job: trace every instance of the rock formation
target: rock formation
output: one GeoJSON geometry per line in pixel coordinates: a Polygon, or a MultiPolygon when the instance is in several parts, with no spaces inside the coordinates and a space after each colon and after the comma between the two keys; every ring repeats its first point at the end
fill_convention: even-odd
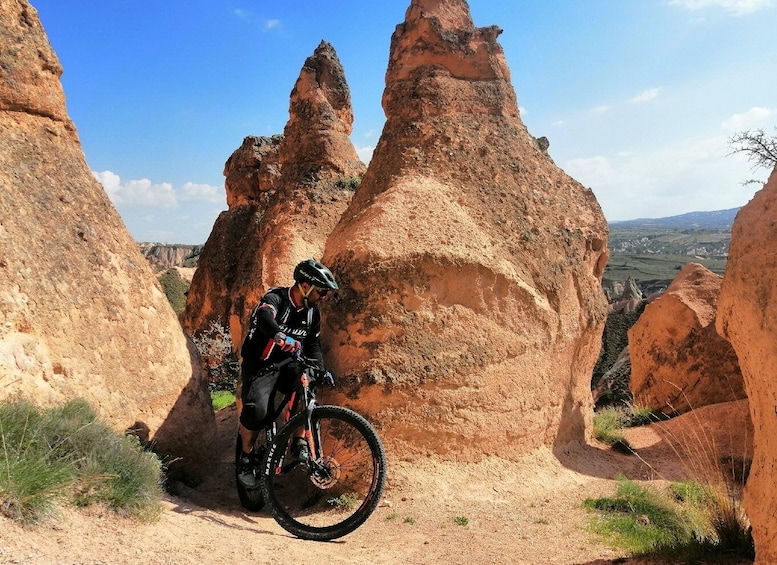
{"type": "Polygon", "coordinates": [[[738,400],[746,397],[736,354],[728,341],[720,336],[714,328],[718,299],[722,278],[697,263],[689,263],[680,272],[664,294],[649,304],[628,333],[631,362],[631,390],[636,404],[666,413],[683,412],[709,404],[738,400]]]}
{"type": "Polygon", "coordinates": [[[194,267],[202,247],[198,245],[173,245],[153,243],[139,243],[138,246],[140,252],[149,262],[155,271],[164,270],[176,267],[194,267]]]}
{"type": "Polygon", "coordinates": [[[62,69],[33,8],[24,0],[0,0],[0,272],[0,399],[21,395],[45,406],[81,396],[90,403],[97,413],[117,430],[140,428],[159,451],[182,458],[177,462],[197,474],[197,462],[206,460],[215,429],[210,400],[197,360],[151,270],[103,190],[87,166],[74,125],[67,116],[63,90],[59,81],[62,69]]]}
{"type": "Polygon", "coordinates": [[[278,135],[270,137],[247,136],[240,147],[230,156],[225,164],[223,173],[226,178],[225,183],[227,198],[227,204],[230,209],[245,205],[260,204],[262,200],[262,196],[275,189],[280,173],[278,149],[283,136],[278,135]]]}
{"type": "Polygon", "coordinates": [[[774,377],[774,368],[777,364],[777,287],[774,282],[777,277],[777,232],[774,227],[777,222],[777,168],[774,169],[767,183],[737,215],[733,226],[729,257],[720,293],[717,321],[718,332],[730,341],[738,356],[750,405],[750,412],[754,427],[754,458],[745,491],[745,508],[753,529],[757,564],[777,563],[777,498],[775,494],[775,471],[777,464],[777,381],[774,377]]]}
{"type": "Polygon", "coordinates": [[[184,327],[191,334],[201,331],[215,321],[228,328],[236,350],[242,342],[243,329],[251,310],[265,291],[272,287],[291,284],[294,266],[304,258],[321,258],[326,239],[353,195],[353,187],[365,170],[348,136],[352,130],[353,117],[349,92],[343,69],[332,46],[322,41],[312,56],[306,60],[290,97],[290,118],[282,135],[269,138],[247,137],[226,163],[225,169],[228,210],[220,215],[203,250],[190,288],[183,320],[184,327]]]}
{"type": "Polygon", "coordinates": [[[598,354],[607,307],[600,280],[607,258],[607,225],[594,195],[556,166],[521,121],[497,27],[475,28],[465,0],[413,0],[392,38],[383,102],[387,120],[369,167],[348,209],[327,241],[324,262],[332,267],[343,287],[324,312],[328,358],[348,392],[347,401],[375,421],[398,455],[417,450],[436,452],[455,459],[477,458],[492,452],[508,457],[542,445],[560,445],[586,437],[592,411],[590,376],[598,354]]]}

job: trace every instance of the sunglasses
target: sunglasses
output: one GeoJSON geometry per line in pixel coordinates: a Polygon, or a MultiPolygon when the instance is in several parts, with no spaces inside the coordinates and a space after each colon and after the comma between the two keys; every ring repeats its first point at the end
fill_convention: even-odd
{"type": "Polygon", "coordinates": [[[318,292],[319,296],[324,297],[327,295],[330,289],[326,288],[314,287],[317,292],[318,292]]]}

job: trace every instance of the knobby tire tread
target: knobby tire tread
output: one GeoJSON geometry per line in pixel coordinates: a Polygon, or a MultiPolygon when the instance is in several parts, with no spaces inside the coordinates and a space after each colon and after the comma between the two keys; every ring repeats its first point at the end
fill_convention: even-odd
{"type": "Polygon", "coordinates": [[[341,406],[324,405],[313,409],[313,419],[337,419],[349,425],[360,433],[369,446],[373,458],[377,463],[375,484],[369,495],[358,510],[344,521],[324,527],[315,527],[297,521],[284,510],[276,492],[272,492],[274,481],[268,476],[275,467],[284,450],[281,446],[287,444],[295,430],[302,426],[305,418],[304,413],[298,413],[279,431],[273,443],[276,448],[270,450],[262,462],[261,473],[261,483],[264,501],[269,505],[273,518],[288,532],[302,539],[314,541],[328,541],[345,536],[361,526],[374,511],[379,503],[385,486],[387,465],[384,448],[374,428],[364,417],[352,410],[341,406]]]}

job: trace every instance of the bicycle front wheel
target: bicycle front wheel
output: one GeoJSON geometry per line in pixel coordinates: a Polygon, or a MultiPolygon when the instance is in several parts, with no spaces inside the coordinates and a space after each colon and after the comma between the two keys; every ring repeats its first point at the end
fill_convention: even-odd
{"type": "Polygon", "coordinates": [[[315,450],[308,461],[290,461],[289,446],[303,426],[305,415],[301,413],[294,416],[278,433],[262,468],[264,497],[278,523],[293,535],[307,540],[326,541],[342,537],[362,525],[378,505],[386,482],[386,461],[384,449],[374,429],[367,420],[352,410],[337,406],[321,406],[313,409],[311,419],[315,450]]]}

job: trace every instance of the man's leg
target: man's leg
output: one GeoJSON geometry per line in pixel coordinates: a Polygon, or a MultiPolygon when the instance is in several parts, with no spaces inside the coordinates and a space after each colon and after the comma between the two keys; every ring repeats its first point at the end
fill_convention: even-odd
{"type": "Polygon", "coordinates": [[[259,432],[260,431],[250,430],[246,428],[241,424],[239,424],[239,431],[241,438],[241,446],[243,453],[247,454],[251,452],[258,436],[259,432]]]}

